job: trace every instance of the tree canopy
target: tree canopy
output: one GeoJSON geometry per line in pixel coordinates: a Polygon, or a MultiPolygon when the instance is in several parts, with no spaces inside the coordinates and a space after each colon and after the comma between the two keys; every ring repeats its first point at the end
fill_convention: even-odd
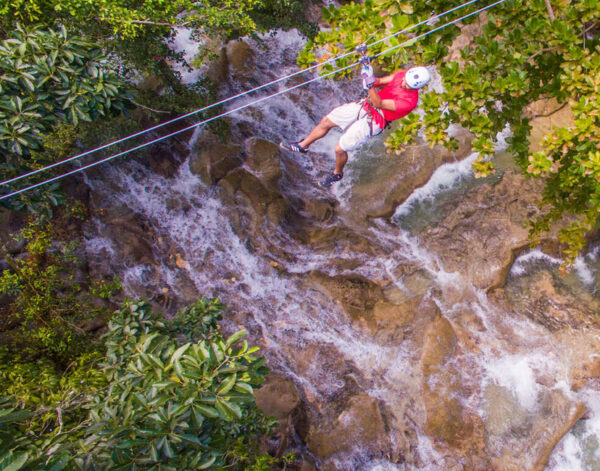
{"type": "Polygon", "coordinates": [[[9,397],[0,401],[0,469],[20,470],[109,469],[170,470],[199,469],[267,470],[271,458],[263,459],[250,441],[255,437],[269,431],[273,421],[264,417],[254,404],[253,390],[263,382],[265,374],[264,359],[253,356],[259,348],[249,348],[243,329],[226,338],[221,335],[218,324],[224,306],[217,301],[204,298],[182,310],[171,320],[166,320],[143,301],[129,302],[112,317],[102,343],[106,353],[86,354],[73,363],[71,369],[61,373],[42,361],[28,372],[16,357],[0,350],[0,394],[9,397]]]}
{"type": "MultiPolygon", "coordinates": [[[[511,131],[508,149],[527,176],[544,178],[544,189],[540,201],[542,216],[531,222],[531,234],[534,240],[554,223],[566,219],[558,238],[568,246],[564,253],[571,262],[585,244],[585,233],[598,225],[600,210],[600,148],[598,142],[600,119],[600,3],[596,0],[577,0],[570,2],[507,0],[483,14],[444,28],[412,44],[381,55],[377,60],[388,72],[407,64],[436,65],[445,90],[439,93],[431,90],[421,96],[423,116],[413,113],[402,119],[386,143],[393,152],[416,140],[420,129],[431,146],[442,144],[452,149],[456,144],[448,132],[451,125],[462,125],[474,133],[473,150],[479,153],[473,168],[477,176],[486,176],[494,170],[493,156],[498,134],[508,126],[511,131]],[[554,130],[543,140],[544,150],[533,154],[529,152],[530,118],[525,111],[527,106],[541,99],[555,99],[558,108],[569,105],[575,118],[572,125],[554,130]],[[466,23],[483,23],[473,43],[462,49],[460,60],[446,61],[448,48],[466,23]]],[[[339,8],[329,7],[324,16],[332,28],[320,33],[298,57],[301,65],[323,60],[349,50],[366,41],[370,43],[455,6],[447,1],[436,1],[367,0],[362,4],[350,3],[339,8]]],[[[431,25],[424,25],[406,35],[401,35],[376,45],[368,53],[374,55],[431,29],[431,25]]],[[[477,3],[438,20],[444,24],[484,5],[477,3]]],[[[356,59],[350,56],[335,65],[342,66],[356,59]]]]}

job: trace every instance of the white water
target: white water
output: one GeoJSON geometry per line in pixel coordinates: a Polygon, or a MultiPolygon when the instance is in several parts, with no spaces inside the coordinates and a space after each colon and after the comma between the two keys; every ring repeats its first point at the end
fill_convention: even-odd
{"type": "MultiPolygon", "coordinates": [[[[334,253],[318,253],[282,232],[267,241],[261,234],[253,234],[253,240],[262,242],[274,253],[293,254],[293,261],[253,249],[231,223],[229,209],[220,202],[217,189],[205,186],[190,171],[186,160],[173,178],[161,177],[134,163],[122,163],[106,168],[101,178],[89,182],[94,191],[102,195],[106,205],[133,207],[151,227],[151,233],[169,242],[168,250],[157,245],[158,269],[145,265],[122,267],[122,260],[110,261],[120,273],[129,296],[139,296],[141,287],[182,295],[181,274],[188,278],[202,296],[219,296],[238,316],[228,321],[247,323],[255,339],[263,338],[261,346],[271,365],[295,380],[312,404],[333,400],[344,389],[349,372],[339,366],[347,363],[365,391],[392,411],[388,421],[403,421],[392,412],[401,409],[405,395],[418,394],[422,373],[417,369],[420,351],[409,341],[387,342],[352,323],[341,307],[305,282],[305,275],[314,270],[331,275],[350,273],[376,279],[386,278],[408,296],[412,294],[403,277],[395,274],[404,264],[419,267],[439,291],[429,293],[450,322],[460,322],[463,310],[472,311],[483,327],[471,329],[470,334],[480,348],[479,354],[465,353],[454,360],[464,382],[477,392],[492,384],[508,391],[524,411],[536,411],[540,396],[554,389],[568,390],[564,362],[569,356],[565,346],[524,316],[511,317],[492,305],[485,295],[460,274],[446,271],[436,254],[424,248],[418,238],[401,229],[376,221],[365,236],[387,249],[386,254],[372,257],[345,247],[334,253]],[[339,271],[331,258],[361,261],[356,268],[339,271]],[[459,301],[447,301],[442,293],[456,289],[464,292],[459,301]],[[298,352],[310,352],[313,361],[305,365],[298,352]],[[168,205],[169,198],[188,203],[174,209],[168,205]],[[285,276],[270,264],[272,260],[285,267],[285,276]],[[551,381],[539,382],[549,374],[551,381]],[[176,267],[170,258],[177,257],[176,267]]],[[[275,98],[258,109],[250,108],[233,117],[233,128],[246,121],[253,128],[256,136],[273,141],[303,137],[327,110],[357,94],[356,84],[319,82],[299,91],[275,98]]],[[[550,470],[592,470],[599,462],[597,442],[600,438],[600,417],[599,394],[591,387],[569,396],[587,403],[592,415],[581,428],[568,433],[552,456],[550,470]]],[[[337,461],[342,469],[363,469],[373,471],[446,469],[446,459],[423,432],[417,429],[417,457],[411,465],[398,465],[385,460],[369,458],[369,450],[358,445],[337,461]]],[[[294,71],[291,61],[302,42],[294,33],[279,34],[276,52],[265,48],[255,60],[256,70],[245,86],[231,84],[222,91],[225,96],[294,71]]],[[[443,192],[452,190],[458,183],[471,178],[470,159],[442,166],[425,186],[417,190],[396,212],[408,216],[420,202],[429,201],[432,205],[443,192]]],[[[324,155],[316,168],[307,168],[307,175],[316,178],[334,163],[330,152],[338,136],[334,132],[311,149],[324,155]]],[[[112,242],[105,237],[100,222],[91,231],[86,250],[111,259],[115,254],[112,242]]],[[[549,256],[533,251],[517,259],[510,276],[525,276],[538,261],[556,264],[549,256]]],[[[591,283],[595,270],[586,263],[597,259],[597,251],[578,262],[577,272],[584,283],[591,283]]],[[[459,399],[486,418],[491,412],[480,393],[459,399]]],[[[344,205],[352,189],[352,175],[334,193],[344,205]]],[[[182,35],[180,47],[188,47],[182,35]]],[[[366,157],[359,152],[350,159],[366,157]]]]}

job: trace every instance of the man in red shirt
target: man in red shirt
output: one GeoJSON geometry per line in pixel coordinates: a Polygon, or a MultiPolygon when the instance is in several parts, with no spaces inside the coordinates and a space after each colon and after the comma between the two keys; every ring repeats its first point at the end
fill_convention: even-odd
{"type": "Polygon", "coordinates": [[[348,159],[348,152],[359,148],[371,137],[381,133],[388,123],[401,118],[409,113],[416,107],[418,100],[418,90],[429,82],[430,75],[425,67],[414,67],[407,70],[401,70],[384,77],[375,79],[371,71],[370,75],[363,75],[363,85],[368,91],[368,99],[357,102],[347,103],[332,110],[309,134],[306,138],[296,143],[281,142],[280,147],[289,150],[302,153],[306,153],[309,146],[317,140],[323,137],[334,127],[341,127],[344,131],[335,147],[336,163],[334,172],[326,177],[320,186],[329,187],[334,183],[341,180],[343,175],[343,169],[348,159]]]}

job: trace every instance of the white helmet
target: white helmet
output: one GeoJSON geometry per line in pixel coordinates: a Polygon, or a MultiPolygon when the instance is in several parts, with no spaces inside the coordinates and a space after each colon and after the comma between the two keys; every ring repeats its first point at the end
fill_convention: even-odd
{"type": "Polygon", "coordinates": [[[430,74],[427,68],[420,66],[410,68],[406,73],[405,80],[407,85],[412,89],[418,89],[423,87],[429,82],[430,78],[430,74]]]}

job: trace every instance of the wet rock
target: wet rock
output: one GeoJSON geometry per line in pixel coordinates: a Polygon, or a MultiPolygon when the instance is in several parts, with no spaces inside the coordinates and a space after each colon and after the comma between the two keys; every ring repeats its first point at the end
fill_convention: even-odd
{"type": "Polygon", "coordinates": [[[522,407],[519,403],[517,397],[505,388],[494,384],[490,384],[485,388],[484,393],[485,406],[486,412],[484,420],[486,431],[492,436],[497,436],[511,433],[518,434],[523,427],[527,425],[529,419],[527,410],[522,407]]]}
{"type": "Polygon", "coordinates": [[[266,382],[260,388],[255,391],[255,398],[257,406],[268,416],[272,416],[280,420],[286,419],[287,417],[301,402],[299,394],[293,382],[289,379],[283,376],[272,373],[268,375],[266,382]]]}
{"type": "Polygon", "coordinates": [[[588,380],[600,377],[600,358],[594,358],[586,361],[582,364],[570,371],[571,387],[574,391],[577,391],[583,387],[588,380]]]}
{"type": "Polygon", "coordinates": [[[529,244],[528,231],[524,226],[529,217],[535,216],[538,212],[535,202],[541,188],[541,181],[527,180],[522,176],[511,172],[506,172],[498,184],[486,183],[479,185],[469,191],[461,201],[457,201],[455,209],[436,227],[427,231],[423,236],[424,242],[428,249],[438,254],[446,271],[459,272],[479,288],[485,289],[503,284],[502,277],[506,275],[517,253],[529,244]]]}
{"type": "Polygon", "coordinates": [[[276,225],[281,224],[287,210],[287,204],[279,192],[271,190],[264,185],[261,180],[243,168],[239,168],[229,173],[219,184],[231,196],[235,198],[238,204],[241,203],[248,207],[246,224],[250,224],[250,227],[246,227],[245,231],[253,230],[257,233],[260,233],[264,218],[276,225]]]}
{"type": "Polygon", "coordinates": [[[363,220],[368,217],[391,217],[397,207],[417,188],[424,185],[439,166],[446,162],[462,159],[469,154],[471,136],[465,131],[461,131],[457,135],[460,145],[456,152],[451,152],[441,147],[431,149],[425,145],[410,146],[399,155],[384,154],[380,157],[375,157],[366,162],[357,163],[355,171],[359,173],[356,183],[353,188],[349,203],[352,213],[346,216],[356,220],[363,220]]]}
{"type": "Polygon", "coordinates": [[[536,322],[544,326],[551,331],[555,331],[567,327],[578,329],[585,325],[600,324],[597,314],[600,310],[600,301],[585,290],[575,284],[570,284],[568,276],[542,269],[534,272],[524,277],[519,277],[510,280],[506,287],[505,292],[508,300],[516,310],[523,313],[536,322]]]}
{"type": "Polygon", "coordinates": [[[518,428],[508,427],[491,428],[486,439],[488,453],[492,460],[495,469],[524,469],[538,471],[542,471],[548,463],[551,452],[560,440],[586,412],[584,404],[574,402],[566,398],[562,392],[557,390],[543,392],[536,410],[529,411],[526,418],[518,418],[518,428]],[[497,434],[493,432],[501,432],[497,434]]]}
{"type": "Polygon", "coordinates": [[[227,43],[226,48],[226,54],[228,62],[235,70],[236,72],[247,73],[248,71],[248,67],[253,56],[252,48],[245,42],[241,40],[232,40],[227,43]]]}
{"type": "Polygon", "coordinates": [[[315,288],[330,296],[338,302],[343,305],[346,312],[356,319],[362,316],[370,316],[375,305],[382,297],[382,288],[371,281],[363,277],[356,275],[338,275],[331,277],[320,272],[311,272],[308,278],[315,283],[315,288]]]}
{"type": "Polygon", "coordinates": [[[151,233],[148,226],[141,216],[125,206],[116,206],[105,208],[99,207],[93,202],[92,209],[92,215],[96,216],[103,222],[105,231],[105,236],[113,242],[113,246],[119,253],[118,260],[132,264],[154,264],[155,260],[153,250],[154,245],[151,233]]]}
{"type": "Polygon", "coordinates": [[[362,393],[350,398],[342,411],[332,423],[320,423],[311,426],[308,436],[308,446],[312,453],[319,459],[326,459],[349,450],[356,446],[368,447],[374,455],[382,455],[389,447],[385,425],[377,400],[364,393],[362,393]]]}
{"type": "Polygon", "coordinates": [[[192,154],[189,159],[190,171],[200,177],[205,184],[213,184],[224,178],[228,173],[241,165],[244,160],[244,154],[241,146],[231,144],[215,143],[213,144],[204,144],[197,152],[192,154]]]}
{"type": "Polygon", "coordinates": [[[216,58],[210,62],[209,61],[208,67],[206,72],[206,76],[209,80],[218,85],[225,81],[227,77],[228,61],[227,56],[226,49],[227,48],[223,47],[218,50],[216,58]]]}
{"type": "Polygon", "coordinates": [[[278,191],[278,182],[282,175],[279,163],[281,153],[279,147],[275,144],[266,140],[255,138],[251,138],[245,142],[247,157],[246,164],[254,171],[256,176],[260,179],[267,188],[274,191],[278,191]]]}
{"type": "Polygon", "coordinates": [[[142,156],[138,157],[138,160],[156,174],[167,178],[171,178],[175,176],[183,159],[189,151],[187,144],[183,141],[179,139],[172,139],[165,143],[160,143],[154,146],[142,156]]]}
{"type": "Polygon", "coordinates": [[[431,374],[439,372],[447,361],[454,355],[457,345],[455,333],[449,321],[441,315],[429,325],[425,333],[425,338],[421,356],[421,368],[426,378],[431,374]]]}
{"type": "Polygon", "coordinates": [[[459,398],[467,394],[467,388],[457,367],[453,362],[458,350],[457,337],[451,323],[441,313],[435,304],[429,300],[424,300],[420,307],[423,316],[423,321],[427,323],[424,333],[420,361],[420,366],[423,376],[421,389],[422,393],[421,399],[426,413],[424,429],[428,435],[438,441],[442,448],[448,447],[461,456],[477,457],[485,462],[484,445],[485,430],[481,418],[473,411],[465,407],[459,398]]]}
{"type": "Polygon", "coordinates": [[[307,217],[318,223],[327,223],[332,221],[336,213],[337,202],[332,201],[324,198],[317,198],[306,201],[302,208],[303,212],[307,215],[307,217]]]}

